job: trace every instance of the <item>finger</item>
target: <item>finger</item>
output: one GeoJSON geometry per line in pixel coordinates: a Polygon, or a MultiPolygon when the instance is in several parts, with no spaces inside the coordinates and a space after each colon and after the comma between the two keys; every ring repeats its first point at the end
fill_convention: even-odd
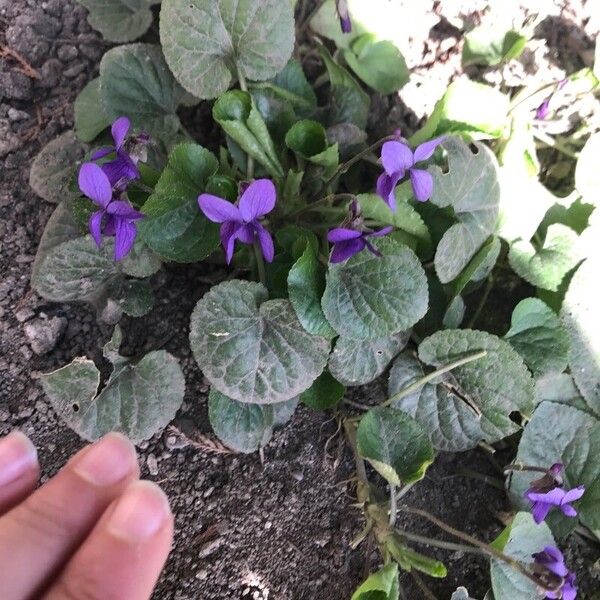
{"type": "Polygon", "coordinates": [[[14,431],[0,440],[0,516],[11,508],[28,495],[34,489],[39,476],[39,468],[36,449],[28,438],[22,432],[14,431]]]}
{"type": "Polygon", "coordinates": [[[148,600],[164,565],[171,547],[173,532],[173,520],[166,495],[157,485],[147,481],[139,481],[130,485],[121,497],[113,503],[46,595],[43,600],[85,599],[90,600],[148,600]]]}
{"type": "Polygon", "coordinates": [[[99,441],[81,451],[51,480],[0,519],[0,580],[2,584],[2,600],[20,600],[34,595],[66,562],[92,529],[111,502],[120,495],[131,482],[140,476],[134,446],[120,434],[109,434],[99,441]]]}

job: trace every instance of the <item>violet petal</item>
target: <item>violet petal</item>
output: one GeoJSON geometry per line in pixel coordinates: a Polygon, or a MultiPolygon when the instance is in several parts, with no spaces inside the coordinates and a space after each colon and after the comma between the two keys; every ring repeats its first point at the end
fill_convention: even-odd
{"type": "Polygon", "coordinates": [[[566,491],[562,501],[565,502],[572,502],[580,499],[584,495],[585,491],[585,486],[581,485],[577,487],[570,490],[566,491]]]}
{"type": "Polygon", "coordinates": [[[237,229],[241,226],[237,223],[232,221],[226,221],[221,225],[220,232],[220,237],[223,248],[225,252],[227,264],[230,264],[233,256],[237,229]]]}
{"type": "Polygon", "coordinates": [[[203,193],[198,198],[199,207],[207,218],[212,221],[218,223],[223,223],[227,221],[241,222],[242,218],[238,209],[235,205],[224,199],[214,195],[203,193]]]}
{"type": "Polygon", "coordinates": [[[133,246],[136,237],[137,231],[136,225],[132,222],[124,218],[117,218],[115,220],[115,260],[118,261],[125,257],[129,252],[133,246]]]}
{"type": "Polygon", "coordinates": [[[144,214],[136,210],[128,201],[121,200],[119,201],[114,201],[109,204],[107,208],[108,213],[116,216],[130,220],[138,220],[144,217],[144,214]]]}
{"type": "Polygon", "coordinates": [[[446,138],[446,136],[441,136],[428,141],[421,144],[415,149],[414,154],[414,162],[416,163],[431,158],[435,150],[446,138]]]}
{"type": "Polygon", "coordinates": [[[269,263],[273,262],[274,256],[274,246],[272,238],[270,234],[261,224],[257,223],[255,226],[258,239],[259,243],[264,259],[269,263]]]}
{"type": "Polygon", "coordinates": [[[112,199],[112,187],[108,178],[101,168],[94,163],[89,162],[83,164],[80,169],[78,177],[78,184],[81,191],[89,198],[104,209],[112,199]]]}
{"type": "Polygon", "coordinates": [[[427,200],[431,197],[433,190],[433,177],[428,171],[420,169],[411,168],[409,172],[410,176],[411,184],[416,200],[423,202],[427,200]]]}
{"type": "Polygon", "coordinates": [[[397,173],[391,176],[386,173],[382,173],[378,178],[376,188],[377,193],[386,203],[388,205],[392,212],[396,212],[397,209],[394,191],[397,184],[401,177],[401,175],[397,173]]]}
{"type": "Polygon", "coordinates": [[[91,160],[94,161],[103,158],[108,155],[116,151],[114,147],[103,147],[91,153],[91,160]]]}
{"type": "Polygon", "coordinates": [[[383,144],[381,152],[381,159],[385,170],[388,175],[396,174],[400,174],[400,178],[404,175],[405,171],[414,165],[413,153],[407,145],[397,141],[389,141],[383,144]]]}
{"type": "Polygon", "coordinates": [[[116,149],[118,149],[122,146],[129,131],[130,127],[130,121],[127,117],[123,116],[114,121],[111,127],[111,132],[115,145],[116,149]]]}
{"type": "Polygon", "coordinates": [[[336,263],[343,262],[364,249],[366,244],[362,237],[357,239],[352,239],[340,242],[335,244],[330,258],[330,263],[336,263]]]}
{"type": "Polygon", "coordinates": [[[334,228],[329,231],[327,235],[328,242],[337,243],[354,239],[360,238],[362,235],[362,232],[346,228],[334,228]]]}
{"type": "Polygon", "coordinates": [[[259,179],[252,182],[243,193],[239,201],[239,211],[243,219],[248,223],[271,212],[275,206],[276,200],[276,190],[272,181],[268,179],[259,179]]]}
{"type": "Polygon", "coordinates": [[[543,502],[539,501],[533,504],[532,510],[532,514],[534,521],[538,524],[543,522],[550,511],[553,505],[543,502]]]}
{"type": "Polygon", "coordinates": [[[366,234],[366,236],[373,237],[382,237],[392,232],[394,228],[393,226],[388,226],[376,231],[370,232],[366,234]]]}
{"type": "Polygon", "coordinates": [[[89,224],[89,230],[97,246],[100,247],[102,240],[101,229],[102,223],[102,219],[104,215],[104,210],[100,210],[95,212],[90,216],[88,226],[89,224]]]}

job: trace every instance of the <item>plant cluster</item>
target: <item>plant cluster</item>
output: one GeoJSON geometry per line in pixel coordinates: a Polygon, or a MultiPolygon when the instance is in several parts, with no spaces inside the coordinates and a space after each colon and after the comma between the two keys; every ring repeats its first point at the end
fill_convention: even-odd
{"type": "MultiPolygon", "coordinates": [[[[142,317],[153,309],[151,278],[166,263],[226,262],[241,276],[216,285],[198,301],[190,320],[190,345],[197,363],[211,385],[207,406],[213,431],[225,445],[239,452],[262,451],[276,428],[289,420],[300,402],[315,410],[334,410],[357,460],[357,497],[367,522],[355,545],[368,538],[378,543],[385,566],[357,588],[354,600],[399,598],[398,568],[443,578],[445,565],[413,549],[415,543],[455,547],[396,527],[397,511],[419,513],[468,544],[459,547],[489,556],[494,599],[576,598],[576,581],[556,544],[577,526],[597,537],[600,531],[600,326],[593,301],[599,262],[598,157],[600,133],[562,150],[577,157],[572,193],[556,195],[542,185],[534,138],[539,121],[551,118],[556,94],[594,93],[599,82],[590,68],[548,88],[524,89],[515,96],[465,78],[452,82],[421,129],[407,140],[397,131],[380,140],[368,140],[369,88],[382,95],[396,92],[410,76],[397,46],[361,20],[359,2],[326,0],[307,23],[298,23],[303,42],[295,45],[294,1],[288,0],[163,0],[160,10],[160,44],[129,43],[109,49],[101,60],[99,77],[88,84],[75,103],[75,127],[46,146],[32,165],[31,184],[42,198],[58,204],[43,234],[33,268],[32,287],[46,300],[88,302],[116,329],[103,351],[113,370],[100,389],[100,368],[83,357],[41,378],[46,395],[67,424],[87,440],[118,429],[139,443],[170,423],[183,400],[185,381],[177,359],[161,349],[136,358],[120,356],[120,316],[142,317]],[[439,451],[460,452],[482,445],[486,447],[520,434],[515,460],[507,467],[507,489],[517,512],[502,535],[490,546],[454,530],[427,513],[401,505],[401,496],[421,479],[439,451]],[[531,296],[515,306],[510,327],[502,336],[471,328],[483,312],[496,275],[512,273],[530,286],[531,296]],[[195,143],[179,121],[178,108],[213,99],[212,117],[223,133],[223,144],[214,152],[195,143]],[[375,407],[347,399],[346,388],[366,384],[387,373],[388,398],[375,407]],[[307,61],[321,69],[308,79],[303,68],[307,61]],[[382,479],[389,486],[389,500],[379,493],[382,479]]],[[[89,10],[89,22],[112,42],[131,42],[151,27],[153,0],[80,0],[89,10]]],[[[465,42],[464,64],[499,64],[518,55],[528,41],[526,31],[473,32],[465,42]]],[[[394,3],[373,0],[382,21],[396,18],[394,3]]]]}

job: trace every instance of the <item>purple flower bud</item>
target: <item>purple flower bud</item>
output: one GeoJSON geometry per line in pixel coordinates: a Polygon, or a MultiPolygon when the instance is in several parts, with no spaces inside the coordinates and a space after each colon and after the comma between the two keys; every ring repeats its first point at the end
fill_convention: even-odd
{"type": "Polygon", "coordinates": [[[396,202],[394,194],[395,188],[408,171],[415,199],[423,203],[431,197],[433,190],[433,177],[429,172],[423,169],[415,168],[416,163],[429,159],[433,154],[438,145],[442,143],[447,137],[442,136],[419,145],[413,152],[408,145],[399,141],[388,141],[382,145],[381,158],[384,170],[377,180],[377,194],[383,198],[393,212],[396,212],[396,202]]]}
{"type": "Polygon", "coordinates": [[[330,263],[337,263],[345,261],[366,248],[373,254],[381,257],[381,253],[369,242],[369,237],[381,237],[387,235],[394,229],[391,225],[378,231],[360,231],[343,227],[335,228],[330,230],[327,237],[328,241],[335,245],[330,258],[330,263]]]}
{"type": "Polygon", "coordinates": [[[274,245],[270,234],[258,220],[272,211],[276,202],[276,190],[272,181],[268,179],[258,179],[247,185],[239,198],[237,204],[233,204],[227,200],[207,193],[201,194],[198,198],[199,207],[208,219],[221,225],[220,236],[228,265],[232,259],[236,240],[246,244],[252,244],[257,241],[264,257],[267,262],[272,262],[274,255],[274,245]]]}
{"type": "Polygon", "coordinates": [[[550,101],[550,97],[542,102],[536,109],[535,118],[538,120],[545,120],[548,116],[550,112],[550,106],[549,108],[550,101]]]}
{"type": "Polygon", "coordinates": [[[339,16],[340,22],[340,26],[343,33],[347,34],[352,32],[352,25],[346,0],[336,0],[336,8],[339,16]]]}

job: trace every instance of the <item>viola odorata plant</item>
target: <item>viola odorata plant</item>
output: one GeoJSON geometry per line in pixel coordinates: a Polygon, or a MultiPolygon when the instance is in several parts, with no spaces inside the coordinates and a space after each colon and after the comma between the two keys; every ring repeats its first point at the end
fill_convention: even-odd
{"type": "MultiPolygon", "coordinates": [[[[123,327],[153,311],[154,295],[173,269],[198,263],[224,279],[208,289],[195,282],[189,287],[196,303],[190,319],[189,347],[172,349],[181,357],[190,351],[210,388],[208,398],[190,385],[187,400],[205,407],[214,435],[232,451],[261,455],[279,428],[310,410],[332,412],[354,457],[356,502],[365,522],[352,547],[379,548],[383,565],[357,589],[353,600],[399,599],[400,570],[444,578],[447,566],[423,551],[428,545],[479,553],[490,559],[490,582],[495,600],[575,598],[574,578],[558,549],[576,526],[596,537],[600,531],[597,457],[600,452],[600,375],[595,281],[599,262],[596,167],[600,136],[578,133],[568,152],[575,187],[559,199],[547,187],[533,140],[549,111],[537,110],[550,87],[514,93],[463,78],[451,83],[419,130],[376,137],[371,99],[375,93],[392,96],[411,76],[398,47],[357,18],[355,2],[325,0],[309,22],[295,23],[293,2],[274,0],[162,0],[159,44],[137,43],[112,47],[101,59],[98,78],[89,82],[75,104],[75,128],[50,143],[32,165],[31,184],[42,198],[58,204],[41,239],[32,274],[32,288],[47,302],[85,302],[114,330],[103,351],[113,371],[104,379],[94,362],[83,357],[41,378],[45,394],[66,423],[87,440],[116,429],[141,442],[160,432],[181,408],[185,391],[184,373],[173,355],[159,348],[136,358],[119,355],[123,327]],[[498,443],[506,450],[506,488],[515,510],[493,544],[472,537],[406,501],[406,492],[422,480],[438,452],[493,451],[498,443]],[[455,541],[427,537],[397,519],[402,512],[427,519],[455,541]],[[204,114],[202,145],[188,132],[186,118],[202,100],[204,114]],[[378,380],[384,397],[348,392],[378,380]],[[518,303],[508,290],[519,289],[518,303]],[[544,475],[532,482],[531,470],[544,475]]],[[[136,22],[109,24],[105,13],[87,1],[91,26],[130,42],[150,27],[152,12],[140,9],[136,22]]],[[[470,65],[482,60],[474,35],[465,40],[465,59],[470,65]]],[[[590,69],[566,80],[595,89],[590,69]]],[[[383,1],[381,18],[390,18],[399,7],[383,1]]],[[[498,65],[519,49],[510,47],[494,58],[498,65]]],[[[561,98],[553,92],[553,111],[561,98]]]]}

